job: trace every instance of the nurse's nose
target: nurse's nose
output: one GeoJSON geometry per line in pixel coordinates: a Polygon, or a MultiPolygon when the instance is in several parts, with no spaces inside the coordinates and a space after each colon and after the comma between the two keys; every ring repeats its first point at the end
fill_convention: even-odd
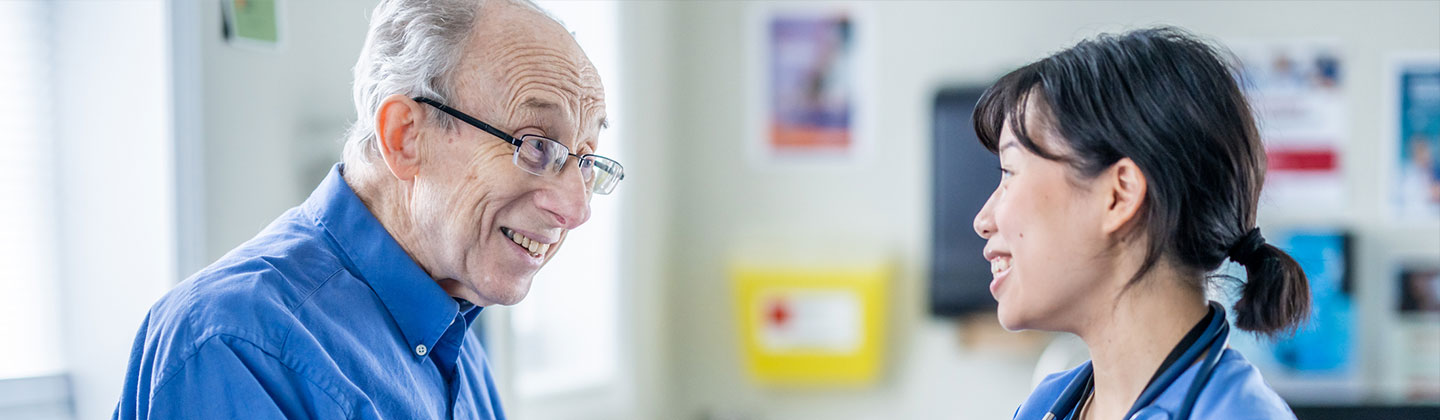
{"type": "Polygon", "coordinates": [[[973,222],[973,227],[976,233],[981,237],[988,240],[997,230],[993,217],[993,205],[995,198],[999,191],[998,187],[987,200],[985,204],[982,208],[976,215],[973,222]]]}

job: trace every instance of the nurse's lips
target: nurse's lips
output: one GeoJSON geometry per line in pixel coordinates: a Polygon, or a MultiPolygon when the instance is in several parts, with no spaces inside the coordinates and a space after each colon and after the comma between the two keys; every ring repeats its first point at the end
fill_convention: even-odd
{"type": "Polygon", "coordinates": [[[1008,276],[1011,266],[1011,256],[1007,253],[999,251],[987,249],[984,253],[985,259],[991,263],[992,281],[988,287],[992,295],[998,297],[999,287],[1008,276]]]}
{"type": "Polygon", "coordinates": [[[990,261],[992,276],[997,277],[1008,271],[1010,267],[1010,259],[1007,257],[999,257],[990,261]]]}

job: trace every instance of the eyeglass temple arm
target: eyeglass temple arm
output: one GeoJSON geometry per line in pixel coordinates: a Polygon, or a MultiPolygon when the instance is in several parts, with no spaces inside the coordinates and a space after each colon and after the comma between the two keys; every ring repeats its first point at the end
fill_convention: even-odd
{"type": "MultiPolygon", "coordinates": [[[[414,97],[413,100],[433,106],[440,110],[473,126],[487,132],[518,147],[522,145],[521,141],[506,133],[492,126],[459,111],[431,99],[423,97],[414,97]]],[[[577,158],[577,162],[585,156],[567,152],[568,155],[577,158]]],[[[619,180],[623,180],[624,176],[623,171],[619,177],[619,180]]]]}
{"type": "Polygon", "coordinates": [[[521,141],[506,133],[492,126],[461,112],[436,101],[423,97],[415,97],[413,100],[433,106],[442,111],[473,126],[493,135],[518,147],[522,145],[521,141]]]}

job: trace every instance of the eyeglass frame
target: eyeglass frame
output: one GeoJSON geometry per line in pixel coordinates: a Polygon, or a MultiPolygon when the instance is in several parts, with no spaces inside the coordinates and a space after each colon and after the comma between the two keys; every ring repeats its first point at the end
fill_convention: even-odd
{"type": "MultiPolygon", "coordinates": [[[[435,100],[424,97],[415,97],[411,100],[432,106],[441,111],[466,123],[511,144],[516,147],[516,157],[520,153],[520,149],[523,145],[523,140],[501,130],[480,120],[435,100]]],[[[597,154],[578,155],[570,152],[569,147],[554,139],[539,135],[526,135],[525,137],[535,137],[552,142],[565,151],[568,156],[575,157],[577,162],[577,167],[587,158],[594,157],[604,159],[614,163],[619,169],[615,183],[616,187],[625,177],[623,165],[613,159],[597,154]]],[[[608,191],[601,192],[589,187],[590,192],[602,195],[607,195],[615,190],[613,185],[608,191]]],[[[522,170],[537,176],[546,176],[531,172],[525,168],[521,167],[522,170]]]]}

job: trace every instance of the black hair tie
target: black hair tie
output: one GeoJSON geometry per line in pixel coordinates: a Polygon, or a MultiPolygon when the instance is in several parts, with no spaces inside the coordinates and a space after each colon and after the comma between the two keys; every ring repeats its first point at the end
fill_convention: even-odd
{"type": "Polygon", "coordinates": [[[1253,262],[1256,256],[1266,243],[1265,239],[1261,234],[1259,227],[1252,229],[1244,236],[1231,246],[1227,253],[1230,259],[1242,265],[1248,265],[1253,262]]]}

